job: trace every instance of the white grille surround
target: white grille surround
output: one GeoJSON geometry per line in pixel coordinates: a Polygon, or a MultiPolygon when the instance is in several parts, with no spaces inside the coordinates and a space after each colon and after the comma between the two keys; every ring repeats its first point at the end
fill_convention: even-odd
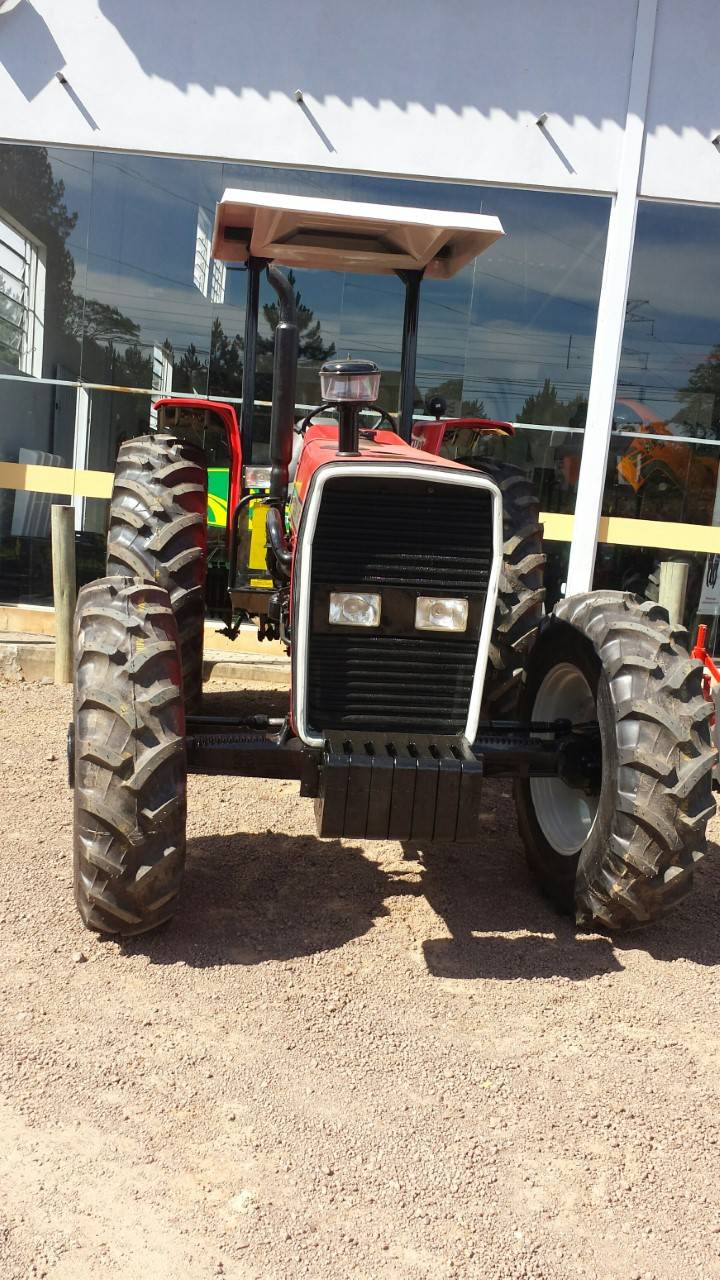
{"type": "Polygon", "coordinates": [[[493,552],[464,736],[472,744],[477,734],[490,643],[503,558],[503,510],[500,490],[492,480],[480,472],[413,463],[353,462],[335,461],[324,465],[313,475],[298,529],[293,579],[292,705],[292,718],[295,731],[302,742],[311,747],[322,748],[323,739],[307,719],[308,687],[308,664],[311,617],[312,549],[325,483],[334,478],[403,479],[474,488],[488,492],[492,499],[493,552]]]}

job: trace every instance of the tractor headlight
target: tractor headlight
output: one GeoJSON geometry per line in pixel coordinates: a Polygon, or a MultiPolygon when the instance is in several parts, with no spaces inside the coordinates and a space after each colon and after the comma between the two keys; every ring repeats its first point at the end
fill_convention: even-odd
{"type": "Polygon", "coordinates": [[[381,598],[380,594],[345,592],[332,592],[329,599],[329,622],[338,625],[373,627],[379,625],[381,613],[381,598]]]}
{"type": "Polygon", "coordinates": [[[420,596],[416,601],[415,618],[415,627],[422,630],[464,632],[467,628],[468,620],[468,600],[463,598],[447,598],[425,597],[420,596]]]}

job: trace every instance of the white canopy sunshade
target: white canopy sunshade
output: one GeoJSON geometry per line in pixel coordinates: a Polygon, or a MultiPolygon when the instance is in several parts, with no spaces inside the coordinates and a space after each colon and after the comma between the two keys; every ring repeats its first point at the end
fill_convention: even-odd
{"type": "Polygon", "coordinates": [[[427,277],[449,278],[505,233],[497,216],[403,207],[339,200],[228,189],[217,206],[212,249],[213,257],[221,261],[244,262],[250,256],[268,259],[284,266],[390,275],[401,270],[424,270],[427,277]]]}

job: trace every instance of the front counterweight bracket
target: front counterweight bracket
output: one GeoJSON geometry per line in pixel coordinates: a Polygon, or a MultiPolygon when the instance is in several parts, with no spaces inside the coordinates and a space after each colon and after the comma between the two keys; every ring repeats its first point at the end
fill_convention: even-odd
{"type": "Polygon", "coordinates": [[[477,758],[464,738],[446,738],[421,735],[385,737],[348,736],[332,733],[325,735],[325,745],[320,766],[319,793],[314,804],[319,835],[324,837],[477,842],[483,774],[483,760],[477,758]]]}

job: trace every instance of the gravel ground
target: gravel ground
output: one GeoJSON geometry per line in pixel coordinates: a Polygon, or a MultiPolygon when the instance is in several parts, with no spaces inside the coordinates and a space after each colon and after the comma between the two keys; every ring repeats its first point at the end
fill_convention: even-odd
{"type": "Polygon", "coordinates": [[[0,974],[0,1275],[1,1279],[124,1280],[419,1278],[670,1280],[720,1277],[720,1154],[718,997],[720,858],[708,858],[694,896],[665,924],[616,944],[599,935],[579,935],[539,897],[523,866],[507,787],[487,787],[488,810],[477,850],[451,848],[404,852],[400,845],[317,841],[311,802],[299,799],[296,784],[217,778],[190,781],[189,870],[180,914],[164,933],[122,945],[85,933],[75,913],[71,891],[71,809],[63,756],[70,697],[52,686],[12,684],[0,688],[2,970],[0,974]]]}

